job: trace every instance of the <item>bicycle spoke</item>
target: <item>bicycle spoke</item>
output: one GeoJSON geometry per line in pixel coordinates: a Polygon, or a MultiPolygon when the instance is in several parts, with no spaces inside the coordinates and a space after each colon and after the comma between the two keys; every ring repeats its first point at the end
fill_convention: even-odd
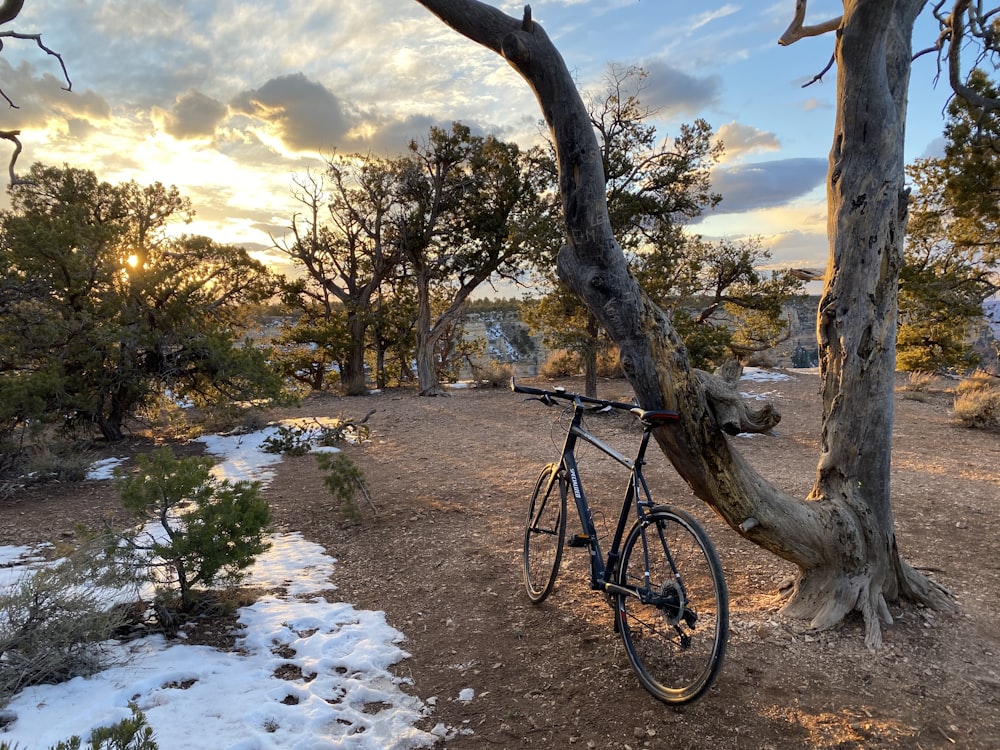
{"type": "Polygon", "coordinates": [[[559,472],[558,466],[549,465],[540,474],[530,500],[525,531],[523,555],[523,571],[525,587],[529,598],[536,603],[543,601],[551,592],[559,568],[565,534],[566,516],[566,483],[560,474],[553,479],[553,472],[559,472]]]}
{"type": "Polygon", "coordinates": [[[652,521],[643,533],[638,525],[632,530],[625,544],[619,577],[620,585],[635,587],[640,597],[619,596],[616,610],[621,634],[631,661],[643,685],[660,700],[672,703],[683,703],[696,699],[709,687],[721,665],[728,633],[728,606],[721,568],[707,538],[693,520],[676,511],[659,508],[650,513],[652,521]]]}

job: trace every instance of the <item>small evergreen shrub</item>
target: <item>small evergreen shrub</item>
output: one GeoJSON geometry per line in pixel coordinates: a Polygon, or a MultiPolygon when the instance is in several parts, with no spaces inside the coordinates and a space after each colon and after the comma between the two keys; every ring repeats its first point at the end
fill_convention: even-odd
{"type": "Polygon", "coordinates": [[[270,547],[264,538],[271,521],[270,509],[256,482],[219,480],[210,475],[211,461],[200,457],[179,458],[167,447],[137,458],[138,470],[130,475],[119,468],[116,472],[116,485],[124,504],[141,522],[159,524],[164,534],[155,534],[141,529],[124,535],[119,550],[147,569],[161,599],[168,599],[172,588],[179,597],[181,612],[191,612],[194,587],[238,582],[255,559],[270,547]]]}
{"type": "MultiPolygon", "coordinates": [[[[49,750],[159,750],[152,729],[147,725],[145,716],[134,703],[130,703],[132,716],[114,725],[98,728],[93,731],[86,745],[82,745],[81,737],[75,736],[54,746],[49,750]]],[[[6,743],[0,743],[0,750],[18,750],[17,746],[10,746],[6,743]]]]}
{"type": "Polygon", "coordinates": [[[358,422],[340,417],[328,422],[320,422],[314,419],[312,423],[293,425],[279,425],[276,429],[276,434],[265,439],[261,445],[265,452],[295,456],[305,455],[311,451],[313,446],[333,447],[345,443],[357,444],[367,439],[371,432],[364,423],[370,414],[358,422]]]}
{"type": "Polygon", "coordinates": [[[341,509],[348,517],[355,521],[361,521],[361,510],[356,498],[360,491],[373,512],[377,511],[365,486],[363,473],[356,463],[342,452],[325,452],[316,454],[318,466],[325,473],[323,481],[326,486],[338,501],[341,509]]]}

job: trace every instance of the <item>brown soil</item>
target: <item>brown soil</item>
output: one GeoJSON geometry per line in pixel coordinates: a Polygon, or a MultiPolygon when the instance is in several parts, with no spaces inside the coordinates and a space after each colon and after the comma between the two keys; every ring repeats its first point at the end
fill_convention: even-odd
{"type": "MultiPolygon", "coordinates": [[[[651,459],[647,474],[657,499],[684,507],[703,520],[720,553],[729,583],[732,630],[726,663],[716,684],[700,702],[678,709],[660,705],[639,687],[612,626],[612,614],[601,596],[588,590],[584,551],[568,548],[555,592],[539,607],[528,603],[520,579],[522,519],[526,497],[541,465],[555,457],[564,416],[503,390],[458,390],[449,398],[419,398],[409,391],[387,392],[359,399],[318,396],[288,416],[362,416],[373,408],[371,441],[349,452],[363,469],[379,513],[352,524],[336,509],[311,457],[287,458],[267,491],[280,528],[299,531],[338,559],[335,583],[342,598],[360,607],[386,611],[388,622],[404,633],[410,658],[397,665],[397,674],[413,681],[408,690],[433,704],[425,728],[442,722],[453,730],[445,748],[772,748],[1000,748],[1000,626],[997,621],[1000,566],[995,540],[1000,521],[1000,452],[996,434],[959,428],[950,417],[950,395],[939,390],[917,399],[897,393],[894,489],[898,543],[905,557],[954,592],[959,606],[951,613],[894,607],[895,623],[885,631],[885,646],[875,654],[864,648],[861,622],[853,620],[833,632],[809,633],[803,623],[783,619],[774,593],[793,568],[741,539],[693,497],[658,453],[651,459]],[[464,688],[476,690],[471,703],[457,699],[464,688]]],[[[774,484],[801,497],[809,491],[815,474],[819,417],[818,377],[799,373],[783,382],[743,383],[745,392],[768,393],[784,416],[775,435],[735,439],[741,450],[774,484]]],[[[72,535],[75,524],[116,514],[115,496],[105,482],[33,490],[0,503],[0,544],[27,544],[72,535]]],[[[593,450],[583,455],[581,471],[589,495],[609,526],[616,512],[622,476],[593,450]]],[[[625,419],[594,416],[590,426],[630,453],[638,435],[625,419]]],[[[630,393],[624,380],[601,383],[601,396],[624,400],[630,393]]]]}

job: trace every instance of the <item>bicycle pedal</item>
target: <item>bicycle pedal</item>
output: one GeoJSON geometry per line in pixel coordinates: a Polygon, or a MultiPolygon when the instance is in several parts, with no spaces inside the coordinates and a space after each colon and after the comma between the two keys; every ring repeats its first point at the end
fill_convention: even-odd
{"type": "Polygon", "coordinates": [[[569,547],[582,548],[591,546],[591,539],[588,534],[578,533],[571,538],[567,543],[569,547]]]}

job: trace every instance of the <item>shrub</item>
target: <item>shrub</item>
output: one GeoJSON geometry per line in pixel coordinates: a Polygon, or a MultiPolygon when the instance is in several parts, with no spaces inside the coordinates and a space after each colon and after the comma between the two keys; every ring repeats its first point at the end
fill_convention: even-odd
{"type": "Polygon", "coordinates": [[[123,535],[122,551],[148,570],[162,597],[174,586],[180,598],[180,609],[186,613],[192,608],[193,587],[238,582],[257,556],[270,546],[263,538],[271,522],[270,509],[256,482],[218,480],[210,475],[211,460],[198,457],[176,459],[169,447],[137,458],[138,470],[130,476],[120,469],[116,471],[116,484],[124,504],[140,521],[159,523],[166,536],[142,530],[123,535]]]}
{"type": "Polygon", "coordinates": [[[325,472],[324,483],[330,491],[340,502],[340,508],[347,516],[356,521],[361,521],[361,512],[355,496],[360,491],[373,512],[378,513],[365,486],[363,473],[353,460],[341,452],[326,452],[317,454],[317,462],[321,471],[325,472]]]}
{"type": "Polygon", "coordinates": [[[370,436],[370,429],[364,424],[373,412],[369,412],[364,418],[357,422],[341,417],[328,421],[321,422],[315,419],[311,422],[294,425],[279,425],[276,429],[276,434],[268,437],[262,442],[262,447],[265,452],[295,456],[300,456],[309,453],[314,445],[330,447],[346,443],[360,443],[370,436]]]}
{"type": "Polygon", "coordinates": [[[953,406],[954,415],[967,427],[1000,430],[1000,379],[981,371],[978,371],[958,384],[953,406]]]}
{"type": "Polygon", "coordinates": [[[614,346],[608,349],[598,352],[597,365],[597,376],[604,378],[619,378],[624,376],[621,367],[618,347],[614,346]]]}
{"type": "Polygon", "coordinates": [[[56,683],[78,676],[93,674],[106,666],[107,656],[101,645],[129,620],[127,610],[108,601],[110,591],[118,591],[124,599],[134,592],[136,600],[139,582],[130,569],[119,566],[102,554],[104,539],[94,539],[72,552],[56,564],[41,567],[6,589],[0,597],[0,706],[5,705],[16,692],[30,685],[56,683]]]}
{"type": "Polygon", "coordinates": [[[485,366],[476,364],[471,364],[472,375],[477,384],[483,384],[493,387],[504,387],[509,383],[514,372],[512,364],[498,362],[494,360],[490,360],[485,366]]]}
{"type": "Polygon", "coordinates": [[[63,442],[41,443],[33,445],[28,453],[26,471],[37,480],[54,480],[62,482],[79,482],[84,480],[89,469],[94,460],[93,454],[84,447],[78,444],[63,442]]]}
{"type": "MultiPolygon", "coordinates": [[[[152,731],[148,725],[144,715],[135,704],[131,702],[130,707],[132,714],[131,718],[125,719],[114,725],[93,730],[86,746],[86,750],[159,750],[152,731]]],[[[84,748],[80,737],[74,736],[69,741],[61,742],[49,750],[80,750],[84,748]]],[[[11,747],[6,743],[0,743],[0,750],[18,750],[17,746],[11,747]]]]}
{"type": "Polygon", "coordinates": [[[934,373],[919,371],[914,371],[909,373],[907,381],[900,389],[903,393],[903,398],[911,400],[922,401],[926,401],[928,397],[928,393],[935,379],[934,373]]]}
{"type": "Polygon", "coordinates": [[[543,377],[550,379],[569,377],[579,374],[582,366],[579,355],[570,351],[561,349],[552,351],[546,360],[539,369],[539,374],[543,377]]]}

